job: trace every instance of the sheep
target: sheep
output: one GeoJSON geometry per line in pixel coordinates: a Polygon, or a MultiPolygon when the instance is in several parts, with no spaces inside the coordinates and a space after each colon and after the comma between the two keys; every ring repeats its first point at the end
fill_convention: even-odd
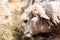
{"type": "MultiPolygon", "coordinates": [[[[51,35],[51,38],[54,40],[56,38],[60,37],[60,32],[59,30],[60,28],[59,25],[60,25],[60,20],[59,19],[60,18],[60,12],[59,9],[60,9],[60,3],[59,2],[55,2],[55,1],[54,2],[47,2],[47,3],[44,2],[39,4],[39,3],[35,3],[32,6],[26,9],[25,12],[21,16],[20,19],[21,19],[20,21],[21,21],[21,24],[23,29],[24,27],[28,27],[28,28],[25,28],[25,30],[27,30],[26,32],[25,31],[23,31],[24,33],[27,34],[31,32],[31,34],[33,34],[34,35],[34,33],[33,33],[36,30],[29,28],[34,26],[34,28],[36,27],[36,29],[38,29],[38,31],[40,34],[41,32],[45,32],[46,31],[49,32],[49,31],[45,30],[44,28],[49,29],[51,30],[51,33],[50,34],[48,34],[48,38],[50,38],[51,35]],[[40,26],[42,24],[42,27],[40,28],[40,30],[42,29],[42,31],[39,31],[39,29],[38,26],[36,27],[36,25],[39,25],[40,26]],[[41,24],[36,24],[38,22],[37,20],[40,20],[40,22],[41,24]],[[40,16],[44,14],[44,16],[40,16]],[[42,19],[38,18],[41,17],[42,19]],[[33,11],[33,10],[36,10],[36,11],[33,11]],[[32,30],[34,30],[34,31],[32,32],[32,30]],[[37,7],[36,5],[38,5],[37,7]],[[33,11],[33,13],[31,13],[33,11]],[[32,24],[34,24],[33,26],[32,24]],[[40,11],[38,12],[38,11],[40,11]],[[43,13],[41,14],[41,13],[43,13]],[[44,17],[44,16],[46,16],[44,17]],[[36,19],[38,19],[36,20],[36,19]],[[51,28],[53,28],[51,29],[51,28]],[[30,29],[28,30],[28,29],[30,29]],[[35,6],[34,5],[35,5],[35,6]],[[37,16],[38,15],[38,16],[37,16]],[[35,26],[34,25],[35,25],[35,26]],[[48,27],[47,26],[48,26],[48,27]],[[59,32],[58,32],[59,31],[59,32]]],[[[29,35],[24,35],[29,37],[29,35]]]]}
{"type": "MultiPolygon", "coordinates": [[[[42,29],[40,30],[39,26],[40,26],[39,20],[41,19],[38,17],[38,14],[42,18],[47,20],[50,20],[50,18],[45,14],[45,11],[42,6],[39,4],[38,3],[34,3],[31,7],[29,7],[25,10],[25,12],[21,15],[20,20],[21,22],[20,22],[22,26],[25,29],[24,34],[28,33],[28,32],[31,32],[31,34],[35,34],[35,33],[32,32],[36,31],[36,34],[37,32],[40,32],[38,31],[38,27],[40,31],[42,30],[43,32],[45,32],[44,30],[47,30],[41,27],[42,29]],[[34,30],[29,27],[35,28],[36,27],[36,29],[34,30]],[[36,23],[38,23],[37,25],[36,23]],[[34,16],[36,16],[34,17],[34,16]],[[39,9],[40,8],[40,9],[39,9]],[[32,15],[33,15],[33,16],[32,15]],[[32,25],[33,24],[33,25],[32,25]],[[39,25],[39,26],[38,26],[39,25]],[[37,26],[37,27],[36,27],[37,26]],[[44,29],[44,30],[43,30],[44,29]],[[33,30],[33,31],[32,31],[33,30]]],[[[27,34],[26,36],[28,36],[27,34]]],[[[48,29],[49,30],[49,28],[48,29]]],[[[46,32],[48,32],[46,31],[46,32]]]]}

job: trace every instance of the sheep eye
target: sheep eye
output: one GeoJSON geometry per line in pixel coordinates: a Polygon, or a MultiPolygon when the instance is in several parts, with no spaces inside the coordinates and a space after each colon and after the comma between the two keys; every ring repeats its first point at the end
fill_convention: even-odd
{"type": "Polygon", "coordinates": [[[33,10],[36,11],[37,11],[37,9],[33,10]]]}
{"type": "Polygon", "coordinates": [[[27,20],[24,20],[24,23],[27,23],[27,20]]]}

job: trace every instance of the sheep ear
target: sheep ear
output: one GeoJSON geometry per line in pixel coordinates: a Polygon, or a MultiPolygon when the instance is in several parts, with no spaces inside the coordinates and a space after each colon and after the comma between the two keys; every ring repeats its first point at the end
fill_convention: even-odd
{"type": "Polygon", "coordinates": [[[41,14],[41,17],[47,19],[51,19],[45,14],[41,14]]]}
{"type": "Polygon", "coordinates": [[[47,19],[51,19],[46,15],[46,10],[45,9],[42,5],[38,6],[40,7],[39,11],[40,17],[47,19]]]}
{"type": "Polygon", "coordinates": [[[39,13],[40,17],[47,19],[50,19],[46,14],[45,10],[41,9],[40,11],[39,9],[39,13]]]}

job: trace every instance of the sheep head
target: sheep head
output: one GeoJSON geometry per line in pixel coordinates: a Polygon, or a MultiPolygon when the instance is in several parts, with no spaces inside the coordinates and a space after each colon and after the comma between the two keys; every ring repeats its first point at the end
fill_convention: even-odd
{"type": "Polygon", "coordinates": [[[51,27],[50,23],[51,25],[50,19],[45,13],[44,9],[41,5],[37,4],[34,4],[31,11],[30,9],[32,8],[30,8],[29,11],[26,12],[22,14],[21,19],[20,19],[22,23],[21,22],[21,26],[24,30],[24,34],[26,34],[30,33],[32,35],[39,33],[47,33],[51,31],[51,27]],[[40,10],[39,8],[40,6],[40,10]],[[37,5],[38,5],[38,6],[37,7],[37,5]],[[29,13],[28,14],[28,12],[29,12],[29,13]]]}

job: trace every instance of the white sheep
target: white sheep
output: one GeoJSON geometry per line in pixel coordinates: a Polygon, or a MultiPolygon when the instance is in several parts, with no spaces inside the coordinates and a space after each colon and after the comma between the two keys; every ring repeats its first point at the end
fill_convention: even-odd
{"type": "MultiPolygon", "coordinates": [[[[48,19],[50,19],[46,14],[45,9],[42,7],[43,6],[37,3],[34,3],[34,4],[30,6],[26,9],[25,10],[23,14],[22,14],[20,18],[20,22],[23,28],[25,29],[24,33],[26,36],[30,36],[25,34],[29,32],[32,34],[32,31],[30,27],[31,26],[37,27],[35,26],[38,21],[39,20],[38,15],[42,18],[50,20],[48,19]],[[26,26],[26,23],[23,21],[28,21],[31,20],[30,22],[32,23],[30,26],[29,22],[26,26]],[[30,19],[30,15],[31,17],[30,13],[31,14],[34,15],[32,19],[30,19]],[[34,18],[34,16],[35,16],[35,17],[34,18]],[[33,24],[33,25],[32,26],[32,24],[33,24]]],[[[39,24],[38,23],[38,25],[39,25],[39,24]]]]}
{"type": "MultiPolygon", "coordinates": [[[[35,3],[27,8],[27,9],[25,9],[25,12],[21,15],[20,19],[22,23],[24,23],[24,20],[29,20],[29,14],[31,14],[32,11],[34,16],[36,16],[38,14],[41,18],[44,18],[44,19],[49,19],[49,20],[51,19],[55,24],[60,23],[60,3],[59,2],[44,2],[39,4],[39,3],[35,3]]],[[[33,21],[33,23],[36,23],[36,21],[35,20],[38,19],[37,17],[33,17],[32,21],[33,21]],[[34,21],[35,21],[35,22],[34,21]]],[[[27,30],[27,32],[29,32],[30,28],[29,29],[28,31],[27,28],[24,29],[27,30]]],[[[31,30],[30,32],[32,32],[31,30]]],[[[26,27],[24,26],[24,27],[26,27]]],[[[27,26],[27,25],[26,25],[27,26]]],[[[30,26],[30,25],[29,25],[30,26]]],[[[26,32],[26,31],[25,32],[26,32]]]]}

